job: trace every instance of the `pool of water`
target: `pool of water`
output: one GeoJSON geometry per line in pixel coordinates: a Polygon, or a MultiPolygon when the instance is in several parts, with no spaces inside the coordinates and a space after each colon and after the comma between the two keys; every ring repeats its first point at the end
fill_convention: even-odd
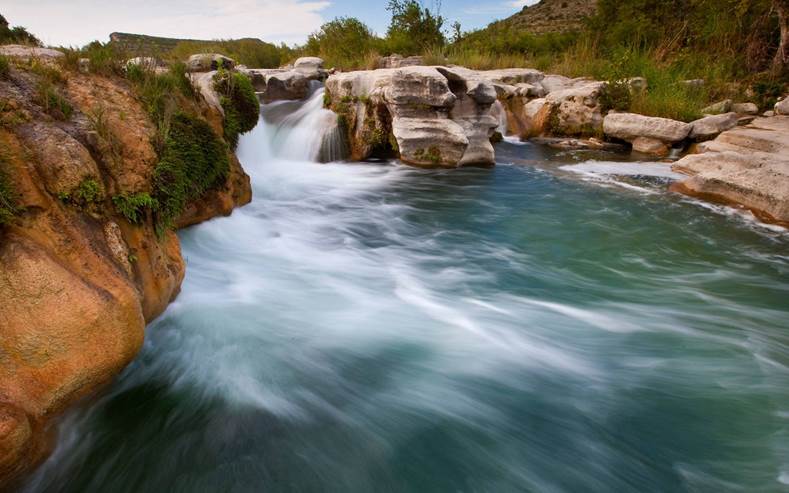
{"type": "Polygon", "coordinates": [[[102,397],[64,420],[58,450],[30,481],[27,491],[197,492],[201,491],[376,492],[534,491],[541,492],[787,491],[789,487],[789,236],[784,230],[761,226],[746,215],[666,193],[667,166],[622,162],[620,174],[610,168],[623,157],[502,143],[497,150],[499,165],[492,169],[418,170],[393,163],[317,164],[304,159],[294,135],[265,122],[242,140],[238,155],[253,179],[254,201],[230,216],[180,232],[188,271],[181,296],[148,330],[143,352],[102,397]]]}

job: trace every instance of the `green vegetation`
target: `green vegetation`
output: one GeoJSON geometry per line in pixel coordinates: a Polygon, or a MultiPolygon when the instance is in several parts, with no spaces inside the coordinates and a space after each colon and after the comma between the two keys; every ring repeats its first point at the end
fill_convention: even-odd
{"type": "Polygon", "coordinates": [[[142,223],[147,211],[154,212],[158,210],[159,204],[157,200],[151,197],[150,193],[144,192],[139,193],[118,195],[113,197],[112,200],[117,212],[124,216],[131,224],[138,224],[142,223]]]}
{"type": "Polygon", "coordinates": [[[10,73],[10,64],[8,58],[4,56],[0,55],[0,80],[7,79],[10,73]]]}
{"type": "Polygon", "coordinates": [[[229,171],[229,162],[227,145],[217,136],[205,120],[182,113],[178,113],[173,116],[161,158],[155,169],[154,178],[154,198],[159,202],[157,230],[162,234],[165,229],[173,226],[176,218],[182,213],[189,202],[200,197],[207,191],[225,181],[229,171]]]}
{"type": "Polygon", "coordinates": [[[323,58],[327,66],[355,68],[375,68],[374,66],[366,67],[365,58],[371,55],[377,60],[377,53],[381,48],[379,39],[375,37],[370,28],[357,19],[344,17],[336,19],[321,26],[320,30],[310,35],[306,44],[302,49],[306,53],[323,58]]]}
{"type": "Polygon", "coordinates": [[[226,56],[250,68],[276,68],[289,60],[292,56],[292,50],[283,44],[279,46],[256,39],[242,39],[238,40],[221,40],[208,42],[204,41],[181,41],[168,53],[163,54],[163,58],[175,61],[186,60],[189,56],[199,53],[218,53],[226,56]]]}
{"type": "Polygon", "coordinates": [[[442,157],[441,153],[439,148],[434,146],[427,149],[419,149],[415,151],[414,155],[417,159],[429,161],[434,165],[438,165],[441,163],[442,157]]]}
{"type": "Polygon", "coordinates": [[[70,119],[73,112],[73,108],[70,104],[60,93],[59,89],[51,82],[45,78],[41,78],[38,83],[36,98],[38,104],[42,107],[45,112],[57,120],[66,121],[70,119]]]}
{"type": "Polygon", "coordinates": [[[473,32],[463,33],[458,24],[452,24],[452,40],[447,40],[442,31],[445,21],[438,8],[429,9],[414,0],[392,0],[388,5],[392,20],[386,37],[378,38],[356,18],[341,18],[326,24],[299,51],[300,55],[324,56],[329,65],[344,69],[373,68],[379,54],[423,55],[427,64],[454,64],[476,69],[528,67],[572,77],[590,77],[614,82],[602,99],[606,109],[628,110],[650,115],[688,120],[698,117],[700,109],[717,100],[731,98],[756,102],[763,109],[768,109],[787,89],[789,56],[780,64],[781,53],[789,53],[789,7],[786,0],[598,0],[596,13],[573,32],[530,33],[529,24],[519,21],[521,14],[473,32]],[[631,92],[625,81],[633,77],[645,77],[649,83],[646,91],[631,92]],[[701,87],[694,87],[682,82],[702,78],[706,83],[701,87]],[[786,26],[782,38],[781,22],[786,26]]]}
{"type": "Polygon", "coordinates": [[[17,204],[17,194],[11,182],[7,172],[7,159],[0,149],[0,226],[10,224],[19,211],[17,204]]]}
{"type": "Polygon", "coordinates": [[[24,28],[17,26],[12,28],[4,17],[0,14],[0,44],[21,44],[26,45],[41,46],[41,42],[24,28]]]}
{"type": "Polygon", "coordinates": [[[257,124],[259,119],[260,105],[250,79],[242,73],[219,70],[214,78],[214,88],[220,96],[220,102],[225,113],[224,124],[224,132],[225,138],[232,148],[236,147],[239,135],[252,130],[257,124]]]}
{"type": "Polygon", "coordinates": [[[85,178],[72,192],[64,192],[59,194],[59,199],[64,202],[72,205],[81,209],[87,209],[93,205],[101,203],[104,199],[104,195],[103,188],[99,182],[94,178],[85,178]]]}

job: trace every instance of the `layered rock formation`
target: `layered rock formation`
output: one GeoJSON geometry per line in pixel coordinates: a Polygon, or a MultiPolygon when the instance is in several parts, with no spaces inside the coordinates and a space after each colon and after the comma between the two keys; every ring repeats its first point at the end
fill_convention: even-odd
{"type": "Polygon", "coordinates": [[[327,105],[339,114],[340,126],[346,131],[352,159],[359,160],[375,155],[398,155],[404,162],[418,166],[452,167],[471,165],[493,165],[494,153],[490,139],[499,123],[490,110],[497,97],[493,85],[477,72],[461,68],[431,67],[414,67],[333,74],[326,82],[327,105]]]}
{"type": "MultiPolygon", "coordinates": [[[[7,79],[0,79],[0,180],[4,185],[0,204],[12,211],[0,224],[0,485],[8,483],[43,458],[51,447],[53,420],[68,407],[108,383],[134,357],[142,344],[145,324],[158,316],[178,293],[185,267],[177,237],[171,230],[156,231],[151,209],[128,210],[118,206],[133,197],[149,197],[158,160],[156,129],[141,102],[133,97],[126,80],[70,72],[61,74],[63,81],[53,88],[42,78],[53,74],[32,69],[13,65],[7,79]],[[46,89],[48,97],[42,101],[40,94],[46,89]]],[[[183,226],[225,213],[250,200],[249,180],[232,155],[226,179],[189,205],[175,223],[183,226]]],[[[219,136],[222,131],[222,115],[204,104],[193,103],[219,136]]]]}
{"type": "Polygon", "coordinates": [[[675,185],[673,190],[710,201],[740,206],[749,209],[762,220],[789,227],[789,116],[776,116],[769,118],[758,118],[749,125],[722,132],[716,139],[697,145],[698,153],[686,156],[673,165],[674,170],[692,177],[675,185]]]}
{"type": "Polygon", "coordinates": [[[311,92],[311,82],[315,81],[324,82],[328,76],[329,72],[323,68],[323,60],[316,57],[304,57],[298,59],[292,67],[277,69],[240,69],[251,79],[261,101],[266,103],[281,100],[298,100],[305,99],[311,92]]]}

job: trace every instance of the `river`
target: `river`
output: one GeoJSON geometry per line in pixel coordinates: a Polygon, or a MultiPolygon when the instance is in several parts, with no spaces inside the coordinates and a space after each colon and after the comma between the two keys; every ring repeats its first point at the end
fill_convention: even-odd
{"type": "MultiPolygon", "coordinates": [[[[319,94],[242,137],[238,154],[253,183],[254,200],[231,215],[180,232],[188,272],[180,297],[148,330],[143,351],[100,399],[70,414],[61,425],[58,449],[26,485],[29,492],[512,492],[658,492],[789,491],[789,233],[759,224],[747,215],[665,192],[672,175],[662,164],[630,163],[619,155],[563,151],[505,142],[497,148],[499,165],[492,169],[418,170],[395,163],[318,164],[312,160],[320,143],[315,133],[323,120],[319,94]]],[[[269,106],[264,115],[282,114],[283,107],[269,106]]]]}

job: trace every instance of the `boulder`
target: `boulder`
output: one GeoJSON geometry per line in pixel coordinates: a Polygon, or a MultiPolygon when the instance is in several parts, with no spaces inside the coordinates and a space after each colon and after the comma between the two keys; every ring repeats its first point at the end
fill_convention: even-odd
{"type": "Polygon", "coordinates": [[[669,146],[668,146],[660,140],[648,137],[637,137],[632,143],[632,150],[640,153],[658,156],[665,156],[669,154],[670,150],[669,146]]]}
{"type": "Polygon", "coordinates": [[[725,113],[732,111],[732,100],[727,99],[722,101],[715,103],[702,109],[701,111],[703,114],[714,115],[725,113]]]}
{"type": "Polygon", "coordinates": [[[545,78],[545,74],[535,69],[523,68],[514,68],[510,69],[502,69],[483,71],[478,72],[480,77],[492,83],[500,83],[514,85],[519,83],[538,84],[545,78]]]}
{"type": "Polygon", "coordinates": [[[642,77],[634,77],[627,80],[628,85],[631,91],[636,92],[645,92],[648,88],[648,82],[646,78],[642,77]]]}
{"type": "Polygon", "coordinates": [[[323,69],[324,64],[324,60],[318,57],[302,57],[297,59],[294,63],[294,69],[306,71],[315,71],[323,69]]]}
{"type": "Polygon", "coordinates": [[[735,205],[749,209],[761,220],[789,226],[789,117],[776,116],[769,118],[759,118],[749,125],[732,129],[722,133],[714,140],[699,144],[698,153],[686,156],[673,165],[673,170],[690,175],[689,179],[675,185],[673,190],[709,201],[735,205]]]}
{"type": "Polygon", "coordinates": [[[789,95],[783,99],[777,102],[774,107],[774,111],[776,115],[789,115],[789,95]]]}
{"type": "Polygon", "coordinates": [[[602,90],[606,87],[606,83],[584,81],[581,85],[577,85],[562,90],[550,92],[546,97],[547,102],[553,106],[553,113],[550,120],[550,132],[555,135],[573,136],[582,135],[597,135],[602,132],[603,116],[599,100],[602,90]]]}
{"type": "Polygon", "coordinates": [[[706,117],[694,121],[690,124],[692,128],[689,137],[694,140],[699,141],[712,139],[724,131],[735,127],[738,123],[738,115],[734,112],[706,117]]]}
{"type": "Polygon", "coordinates": [[[759,109],[757,105],[753,103],[747,102],[749,103],[734,103],[731,107],[731,111],[738,114],[755,115],[759,114],[759,109]]]}
{"type": "Polygon", "coordinates": [[[81,73],[86,74],[90,72],[90,59],[88,58],[79,58],[78,61],[78,71],[81,73]]]}
{"type": "Polygon", "coordinates": [[[631,142],[640,137],[647,137],[667,143],[674,143],[679,142],[687,138],[692,128],[690,124],[665,118],[649,117],[631,113],[608,113],[603,122],[603,131],[607,136],[631,142]]]}
{"type": "Polygon", "coordinates": [[[764,117],[772,117],[776,115],[775,111],[771,110],[767,110],[769,111],[765,111],[762,115],[764,117]]]}
{"type": "Polygon", "coordinates": [[[214,53],[215,54],[197,54],[190,56],[186,63],[188,72],[206,72],[218,70],[219,68],[232,69],[235,65],[235,61],[223,55],[214,53]]]}
{"type": "Polygon", "coordinates": [[[135,57],[126,61],[125,66],[127,69],[132,66],[138,66],[144,69],[149,70],[154,70],[158,67],[163,65],[159,60],[153,57],[135,57]]]}
{"type": "Polygon", "coordinates": [[[65,54],[59,50],[11,44],[9,45],[0,45],[0,55],[25,61],[36,60],[44,62],[56,62],[64,58],[65,54]]]}

